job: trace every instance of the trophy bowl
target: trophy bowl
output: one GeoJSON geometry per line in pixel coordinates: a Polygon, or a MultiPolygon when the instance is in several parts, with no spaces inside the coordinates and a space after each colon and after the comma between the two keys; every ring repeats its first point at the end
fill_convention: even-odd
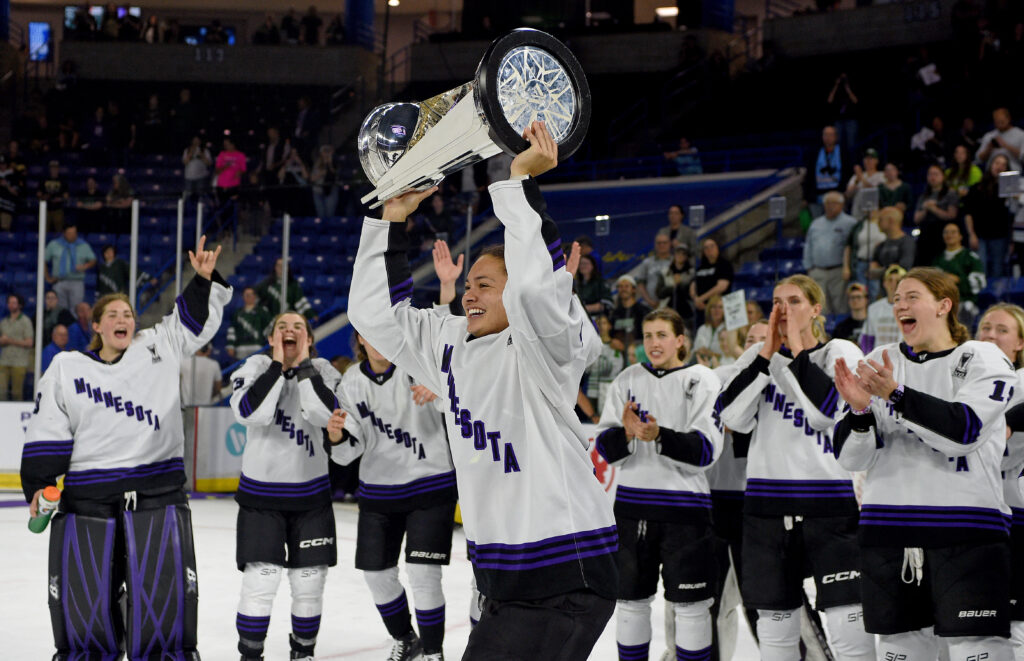
{"type": "Polygon", "coordinates": [[[479,62],[474,80],[420,102],[390,103],[375,107],[364,120],[358,136],[359,161],[376,190],[361,199],[373,208],[391,198],[412,190],[424,190],[439,183],[444,177],[498,153],[519,154],[530,145],[521,135],[532,121],[544,121],[559,147],[559,160],[566,159],[578,149],[586,135],[591,115],[591,95],[582,67],[568,48],[555,37],[535,29],[521,28],[504,35],[492,42],[479,62]]]}

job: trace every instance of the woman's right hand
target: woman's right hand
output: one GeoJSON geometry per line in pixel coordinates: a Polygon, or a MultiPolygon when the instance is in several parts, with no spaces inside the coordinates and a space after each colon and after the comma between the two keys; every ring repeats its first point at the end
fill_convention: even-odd
{"type": "Polygon", "coordinates": [[[840,395],[852,409],[859,410],[865,409],[870,405],[871,395],[864,387],[860,380],[847,366],[844,359],[840,358],[835,361],[835,384],[840,395]]]}
{"type": "MultiPolygon", "coordinates": [[[[781,338],[778,325],[778,318],[781,308],[780,304],[775,304],[772,308],[769,319],[769,328],[768,333],[759,354],[767,360],[771,360],[772,356],[781,348],[781,338]]],[[[792,323],[791,319],[788,323],[792,323]]]]}
{"type": "Polygon", "coordinates": [[[284,364],[284,351],[282,338],[279,333],[275,332],[269,337],[269,343],[272,349],[272,360],[279,363],[284,364]]]}
{"type": "Polygon", "coordinates": [[[336,444],[340,443],[343,437],[344,425],[347,414],[343,411],[339,409],[335,409],[327,425],[328,436],[331,443],[336,444]]]}
{"type": "Polygon", "coordinates": [[[36,517],[38,513],[38,504],[43,492],[43,489],[38,489],[35,493],[29,506],[30,507],[29,512],[32,518],[36,517]]]}

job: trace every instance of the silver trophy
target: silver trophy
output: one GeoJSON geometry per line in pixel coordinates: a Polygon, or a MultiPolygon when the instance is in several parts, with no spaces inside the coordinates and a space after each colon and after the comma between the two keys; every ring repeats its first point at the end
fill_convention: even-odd
{"type": "Polygon", "coordinates": [[[373,209],[391,198],[412,190],[424,190],[441,182],[446,176],[503,151],[513,156],[529,147],[522,134],[532,121],[543,121],[559,147],[559,160],[567,158],[577,150],[586,135],[591,113],[590,91],[581,67],[569,49],[552,35],[523,27],[494,40],[482,57],[472,81],[421,102],[389,103],[374,108],[363,121],[357,141],[362,168],[376,189],[361,199],[373,209]]]}

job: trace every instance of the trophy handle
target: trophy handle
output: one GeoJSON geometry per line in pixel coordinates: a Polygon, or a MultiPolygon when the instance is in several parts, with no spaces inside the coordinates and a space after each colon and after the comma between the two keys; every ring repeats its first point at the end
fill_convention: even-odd
{"type": "Polygon", "coordinates": [[[562,42],[547,33],[529,28],[521,28],[512,31],[492,42],[478,64],[473,87],[474,101],[488,128],[490,139],[504,151],[513,156],[527,149],[529,144],[522,136],[530,117],[545,119],[558,144],[559,160],[565,160],[577,150],[586,136],[591,116],[591,94],[583,69],[574,55],[562,42]],[[547,88],[539,90],[538,98],[547,99],[547,108],[537,113],[521,95],[528,91],[520,85],[519,94],[510,98],[506,93],[503,107],[500,85],[509,83],[509,71],[522,84],[545,85],[547,78],[555,78],[560,94],[571,93],[571,117],[563,116],[560,121],[553,122],[553,116],[545,116],[546,112],[562,110],[547,88]],[[532,48],[541,59],[545,54],[553,59],[553,63],[544,58],[545,63],[559,66],[549,75],[524,82],[513,69],[517,64],[508,59],[524,54],[532,48]],[[517,111],[514,127],[505,110],[517,111]],[[510,104],[518,105],[511,109],[510,104]]]}

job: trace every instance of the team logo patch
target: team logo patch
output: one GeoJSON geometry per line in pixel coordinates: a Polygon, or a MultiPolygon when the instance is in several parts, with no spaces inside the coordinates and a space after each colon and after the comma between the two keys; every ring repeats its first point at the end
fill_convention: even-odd
{"type": "Polygon", "coordinates": [[[151,353],[152,363],[159,363],[162,359],[158,353],[157,349],[155,344],[151,345],[146,346],[151,353]]]}
{"type": "Polygon", "coordinates": [[[688,400],[692,400],[694,397],[696,388],[698,383],[696,379],[689,381],[686,387],[685,392],[685,398],[688,400]]]}
{"type": "Polygon", "coordinates": [[[510,335],[507,341],[507,345],[505,346],[511,346],[513,345],[513,341],[511,336],[510,335]]]}
{"type": "Polygon", "coordinates": [[[59,575],[54,575],[49,577],[49,593],[51,597],[55,600],[59,600],[60,596],[59,581],[59,575]]]}
{"type": "Polygon", "coordinates": [[[197,586],[197,575],[194,569],[190,567],[186,567],[186,593],[191,594],[197,594],[198,591],[197,586]]]}
{"type": "Polygon", "coordinates": [[[967,368],[974,356],[974,352],[965,352],[960,357],[956,367],[954,368],[953,373],[954,378],[965,378],[967,374],[967,368]]]}
{"type": "Polygon", "coordinates": [[[393,134],[398,137],[406,137],[406,128],[401,125],[393,125],[390,127],[393,134]]]}
{"type": "Polygon", "coordinates": [[[233,381],[233,390],[237,390],[243,387],[244,383],[244,379],[242,378],[235,378],[233,381]]]}

